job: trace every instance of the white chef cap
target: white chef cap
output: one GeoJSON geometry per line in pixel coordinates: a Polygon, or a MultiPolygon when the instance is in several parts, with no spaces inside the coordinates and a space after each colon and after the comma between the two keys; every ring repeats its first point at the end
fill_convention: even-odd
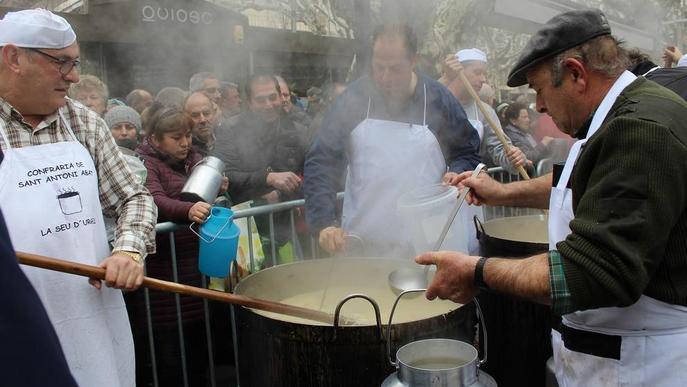
{"type": "Polygon", "coordinates": [[[61,49],[72,45],[76,40],[76,35],[69,23],[63,18],[51,12],[44,9],[29,9],[16,12],[8,12],[0,22],[0,46],[11,44],[25,48],[36,48],[61,49]]]}
{"type": "Polygon", "coordinates": [[[679,60],[677,64],[678,67],[685,66],[687,66],[687,54],[684,54],[679,60]]]}
{"type": "Polygon", "coordinates": [[[487,62],[487,57],[486,53],[479,49],[475,48],[465,49],[458,51],[455,55],[457,59],[461,62],[470,61],[477,60],[475,61],[487,62]]]}

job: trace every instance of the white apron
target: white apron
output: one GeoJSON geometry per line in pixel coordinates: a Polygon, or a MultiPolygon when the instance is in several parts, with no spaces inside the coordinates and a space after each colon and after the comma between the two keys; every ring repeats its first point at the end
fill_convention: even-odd
{"type": "MultiPolygon", "coordinates": [[[[75,140],[20,148],[11,148],[3,124],[0,120],[0,136],[5,143],[4,159],[0,166],[0,206],[5,216],[12,242],[16,250],[92,265],[96,265],[111,254],[108,248],[99,197],[97,175],[93,161],[85,147],[78,142],[68,123],[60,112],[59,125],[63,125],[75,140]]],[[[24,271],[39,295],[55,328],[71,371],[80,386],[135,386],[135,369],[133,340],[121,290],[105,287],[99,290],[91,286],[86,278],[22,265],[24,271]]]]}
{"type": "MultiPolygon", "coordinates": [[[[552,341],[557,381],[561,387],[584,386],[679,386],[687,384],[687,308],[662,302],[642,295],[635,304],[624,308],[608,307],[571,313],[563,316],[562,322],[565,326],[579,330],[621,337],[620,360],[591,355],[570,350],[565,347],[559,332],[552,330],[552,341]]],[[[566,188],[574,165],[586,141],[597,131],[618,96],[637,77],[626,71],[616,82],[604,99],[594,115],[586,138],[578,141],[573,145],[558,183],[551,191],[548,232],[550,249],[556,249],[556,243],[563,240],[571,233],[569,223],[574,217],[572,206],[572,191],[566,188]]]]}
{"type": "Polygon", "coordinates": [[[424,84],[424,108],[422,125],[374,119],[369,118],[371,99],[369,99],[366,118],[351,132],[350,139],[349,165],[345,188],[342,221],[343,230],[362,239],[365,255],[411,259],[415,254],[410,242],[412,238],[410,228],[406,226],[397,213],[397,201],[402,194],[417,187],[440,183],[447,169],[443,154],[435,135],[430,131],[426,123],[426,87],[424,84]]]}
{"type": "MultiPolygon", "coordinates": [[[[481,206],[465,205],[461,209],[460,220],[463,224],[463,228],[466,232],[468,237],[467,242],[468,251],[465,253],[472,254],[479,254],[479,242],[476,237],[476,231],[473,218],[476,217],[482,221],[484,220],[483,207],[481,206]]],[[[485,149],[483,142],[486,141],[484,133],[484,124],[480,119],[480,110],[477,104],[478,102],[473,100],[474,115],[473,119],[468,117],[468,120],[477,132],[480,139],[480,157],[482,157],[485,149]]]]}
{"type": "Polygon", "coordinates": [[[484,126],[483,122],[479,119],[479,106],[478,106],[476,101],[473,101],[474,111],[474,117],[472,118],[468,118],[468,120],[473,127],[474,127],[478,134],[481,142],[482,140],[483,142],[484,132],[484,126]]]}

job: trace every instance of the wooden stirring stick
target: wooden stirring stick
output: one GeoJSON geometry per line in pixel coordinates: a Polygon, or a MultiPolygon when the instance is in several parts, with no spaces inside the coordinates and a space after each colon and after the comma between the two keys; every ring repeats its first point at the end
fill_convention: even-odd
{"type": "MultiPolygon", "coordinates": [[[[148,277],[144,277],[142,286],[152,289],[200,297],[260,310],[297,317],[330,324],[334,324],[334,315],[326,312],[245,296],[226,293],[211,290],[148,277]]],[[[105,269],[100,267],[62,260],[44,256],[22,252],[16,252],[19,263],[30,266],[104,280],[105,276],[105,269]]],[[[356,320],[340,316],[341,325],[356,325],[356,320]]]]}

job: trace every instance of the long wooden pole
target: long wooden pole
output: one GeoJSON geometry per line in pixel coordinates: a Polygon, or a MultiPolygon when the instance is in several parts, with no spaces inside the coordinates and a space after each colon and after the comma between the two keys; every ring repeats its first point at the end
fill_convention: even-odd
{"type": "MultiPolygon", "coordinates": [[[[505,151],[509,152],[511,148],[508,137],[505,134],[500,126],[495,123],[482,104],[482,102],[476,92],[472,87],[466,77],[463,71],[459,71],[458,75],[463,85],[474,100],[476,104],[491,127],[499,140],[503,146],[505,151]]],[[[523,166],[518,166],[517,169],[522,178],[526,180],[531,179],[523,166]]]]}
{"type": "MultiPolygon", "coordinates": [[[[142,286],[152,289],[205,298],[218,301],[281,314],[332,324],[334,320],[334,315],[321,311],[239,295],[210,290],[149,277],[144,277],[142,286]]],[[[104,280],[105,276],[105,269],[100,267],[73,262],[24,252],[16,252],[18,262],[22,264],[50,270],[104,280]]],[[[340,316],[341,325],[354,325],[357,321],[340,316]]]]}

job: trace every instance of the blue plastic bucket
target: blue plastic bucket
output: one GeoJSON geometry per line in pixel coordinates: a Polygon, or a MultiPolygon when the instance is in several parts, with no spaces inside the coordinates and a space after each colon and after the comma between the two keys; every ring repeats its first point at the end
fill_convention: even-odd
{"type": "Polygon", "coordinates": [[[234,213],[231,209],[220,207],[212,207],[211,213],[206,222],[201,225],[198,233],[199,239],[199,271],[207,276],[225,278],[229,273],[231,263],[236,257],[240,231],[239,227],[233,223],[233,217],[234,213]]]}

